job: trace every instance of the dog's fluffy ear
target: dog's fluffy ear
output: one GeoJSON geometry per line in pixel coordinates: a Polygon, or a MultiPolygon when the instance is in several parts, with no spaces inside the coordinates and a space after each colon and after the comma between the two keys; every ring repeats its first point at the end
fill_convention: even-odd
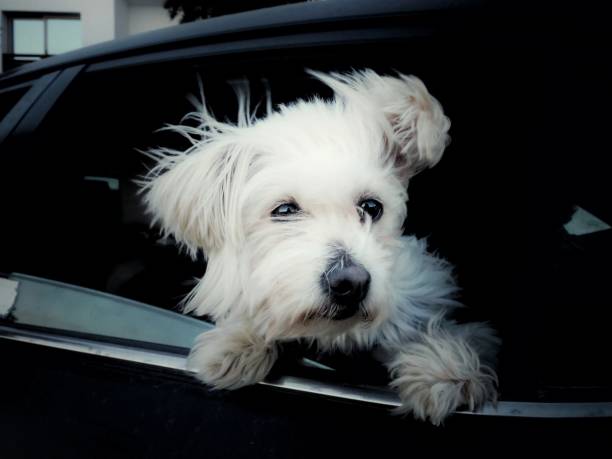
{"type": "Polygon", "coordinates": [[[194,256],[200,248],[210,251],[220,247],[229,239],[237,239],[241,237],[239,230],[242,226],[240,219],[239,202],[240,190],[246,180],[251,159],[251,152],[234,139],[222,135],[217,138],[197,144],[186,152],[176,152],[164,150],[150,152],[156,163],[144,183],[143,191],[145,203],[155,222],[161,225],[164,235],[172,235],[194,256]]]}
{"type": "Polygon", "coordinates": [[[400,175],[409,178],[425,168],[431,167],[438,163],[449,141],[448,131],[450,127],[450,121],[444,114],[441,105],[429,92],[421,80],[416,77],[399,74],[393,77],[380,75],[370,69],[344,74],[333,73],[329,74],[312,71],[308,71],[327,85],[348,105],[360,104],[365,110],[379,110],[385,122],[385,134],[390,144],[400,175]]]}

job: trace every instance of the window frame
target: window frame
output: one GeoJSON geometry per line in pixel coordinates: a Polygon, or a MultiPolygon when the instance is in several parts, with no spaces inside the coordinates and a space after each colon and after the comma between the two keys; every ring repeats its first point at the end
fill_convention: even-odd
{"type": "Polygon", "coordinates": [[[45,91],[46,88],[55,81],[60,72],[56,71],[44,75],[32,81],[21,83],[1,89],[0,94],[25,88],[29,88],[26,91],[0,121],[0,145],[14,132],[16,128],[21,122],[26,115],[45,91]]]}
{"type": "Polygon", "coordinates": [[[48,21],[52,19],[55,20],[81,20],[80,14],[76,13],[54,13],[22,12],[11,12],[6,14],[6,41],[7,45],[3,54],[5,59],[5,63],[10,60],[13,67],[19,65],[40,60],[52,56],[48,51],[48,21]],[[43,44],[44,54],[27,54],[15,53],[14,32],[14,21],[22,19],[39,20],[43,22],[43,44]]]}
{"type": "Polygon", "coordinates": [[[71,83],[84,68],[84,65],[77,65],[72,67],[68,67],[60,71],[50,72],[31,82],[24,83],[2,89],[3,92],[24,86],[30,85],[30,88],[12,108],[0,122],[0,145],[11,136],[26,135],[34,132],[47,114],[71,83]]]}
{"type": "Polygon", "coordinates": [[[30,89],[32,85],[30,82],[26,82],[9,87],[0,89],[0,124],[6,115],[7,116],[12,110],[27,93],[30,89]],[[2,104],[3,98],[15,96],[14,102],[6,105],[7,109],[3,111],[2,104]]]}

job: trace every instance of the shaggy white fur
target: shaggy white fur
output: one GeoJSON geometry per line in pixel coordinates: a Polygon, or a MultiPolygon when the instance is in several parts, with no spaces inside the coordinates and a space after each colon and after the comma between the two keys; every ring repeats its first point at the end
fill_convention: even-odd
{"type": "Polygon", "coordinates": [[[422,82],[414,76],[382,76],[368,69],[345,74],[309,72],[335,91],[331,101],[315,98],[272,109],[268,99],[266,117],[256,118],[249,110],[249,87],[238,88],[239,114],[236,124],[216,120],[202,103],[188,118],[198,120],[199,127],[169,126],[192,141],[192,147],[185,151],[158,149],[150,152],[156,163],[144,184],[145,202],[166,236],[172,234],[192,255],[203,249],[208,259],[207,273],[187,299],[185,312],[213,317],[218,327],[200,336],[191,352],[190,363],[204,382],[216,388],[236,388],[263,380],[277,358],[277,342],[308,338],[324,349],[350,350],[376,348],[386,350],[386,362],[403,404],[401,410],[438,424],[458,406],[467,405],[471,410],[496,397],[496,375],[478,356],[493,357],[498,343],[492,330],[482,324],[459,325],[443,318],[458,303],[453,299],[457,289],[449,263],[428,253],[424,241],[402,236],[409,178],[423,169],[438,163],[447,143],[450,123],[438,101],[430,95],[422,82]],[[339,254],[370,276],[353,315],[336,317],[340,308],[330,292],[329,277],[337,267],[339,254]],[[378,215],[364,210],[373,202],[381,207],[378,215]]]}

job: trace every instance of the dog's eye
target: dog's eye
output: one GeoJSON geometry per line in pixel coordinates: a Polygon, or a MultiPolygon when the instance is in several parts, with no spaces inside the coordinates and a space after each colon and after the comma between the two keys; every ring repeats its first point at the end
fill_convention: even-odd
{"type": "Polygon", "coordinates": [[[301,210],[297,204],[293,203],[283,203],[274,209],[271,213],[271,217],[288,217],[296,214],[300,212],[301,210]]]}
{"type": "Polygon", "coordinates": [[[359,207],[364,211],[371,216],[373,222],[374,222],[380,219],[383,213],[383,205],[378,201],[374,199],[365,199],[359,202],[359,207]]]}

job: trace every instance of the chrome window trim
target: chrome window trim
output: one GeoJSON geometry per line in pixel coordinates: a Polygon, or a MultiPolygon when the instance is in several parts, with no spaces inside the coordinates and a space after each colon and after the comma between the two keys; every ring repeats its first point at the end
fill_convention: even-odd
{"type": "MultiPolygon", "coordinates": [[[[173,370],[194,373],[187,366],[187,354],[173,353],[81,338],[63,336],[45,332],[19,329],[6,325],[0,325],[0,339],[26,343],[64,350],[153,366],[173,370]]],[[[612,402],[586,402],[559,403],[537,402],[501,401],[495,405],[487,404],[479,410],[474,412],[459,409],[458,414],[477,416],[485,416],[527,418],[612,418],[612,402]]],[[[280,389],[394,408],[400,405],[398,397],[392,392],[381,388],[353,386],[295,376],[281,376],[275,379],[269,379],[259,384],[280,389]]]]}
{"type": "Polygon", "coordinates": [[[181,371],[186,371],[186,355],[166,352],[159,350],[152,350],[125,345],[67,336],[44,332],[20,329],[0,324],[0,338],[20,342],[38,345],[47,347],[103,357],[181,371]]]}

